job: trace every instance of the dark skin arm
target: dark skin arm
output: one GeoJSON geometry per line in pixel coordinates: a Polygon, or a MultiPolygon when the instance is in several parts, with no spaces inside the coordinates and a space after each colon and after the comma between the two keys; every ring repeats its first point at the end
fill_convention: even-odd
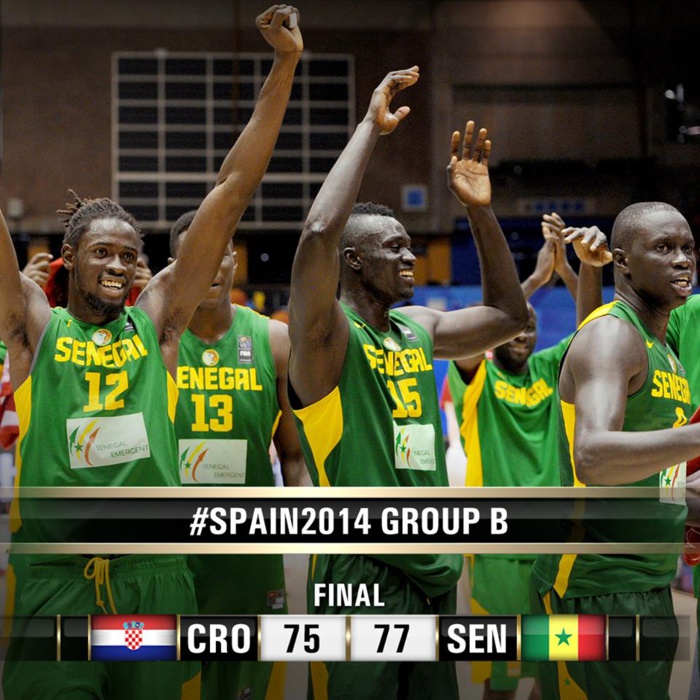
{"type": "Polygon", "coordinates": [[[433,337],[435,358],[452,359],[475,355],[510,340],[527,325],[528,314],[514,262],[502,231],[491,208],[491,186],[488,170],[488,159],[492,148],[485,129],[481,129],[474,142],[474,121],[468,121],[463,142],[459,132],[454,132],[451,141],[451,158],[447,169],[448,187],[466,209],[477,250],[481,272],[483,305],[450,312],[441,312],[424,307],[408,307],[402,310],[421,323],[433,337]]]}
{"type": "Polygon", "coordinates": [[[287,325],[278,321],[270,321],[270,343],[277,373],[276,383],[278,402],[281,414],[273,439],[274,444],[280,461],[283,479],[285,486],[312,486],[303,454],[287,393],[287,382],[288,362],[290,346],[287,325]]]}
{"type": "MultiPolygon", "coordinates": [[[[602,266],[611,261],[611,255],[608,250],[606,236],[595,227],[588,229],[566,229],[567,237],[562,240],[562,245],[572,241],[576,253],[581,262],[581,274],[578,280],[578,294],[572,295],[577,304],[577,327],[594,310],[602,303],[602,266]]],[[[550,236],[545,238],[545,242],[538,255],[537,263],[534,273],[521,285],[526,298],[549,281],[554,265],[553,259],[556,255],[556,243],[550,236]]],[[[454,361],[466,382],[471,381],[483,357],[482,355],[473,358],[465,358],[454,361]]]]}
{"type": "Polygon", "coordinates": [[[292,267],[289,313],[289,332],[292,350],[289,365],[290,382],[303,406],[307,406],[326,396],[337,386],[342,370],[349,335],[348,322],[336,298],[339,275],[338,244],[357,197],[361,182],[375,144],[381,135],[391,133],[411,110],[404,106],[391,113],[391,101],[398,92],[414,84],[419,78],[418,66],[389,73],[375,90],[367,113],[328,175],[311,208],[304,226],[292,267]]]}
{"type": "Polygon", "coordinates": [[[51,316],[50,306],[44,293],[37,284],[20,273],[18,262],[11,236],[2,213],[0,211],[0,337],[7,345],[11,367],[11,379],[13,387],[19,388],[28,375],[37,345],[43,331],[51,316]]]}
{"type": "MultiPolygon", "coordinates": [[[[535,291],[543,286],[550,280],[554,270],[555,258],[555,243],[550,240],[546,240],[538,253],[536,266],[533,272],[521,285],[524,297],[528,299],[535,291]]],[[[454,361],[459,370],[465,382],[470,383],[484,357],[484,352],[472,357],[459,358],[454,361]]]]}
{"type": "Polygon", "coordinates": [[[223,255],[240,218],[263,177],[274,148],[290,95],[295,69],[303,48],[303,43],[298,26],[291,30],[283,24],[297,9],[287,5],[277,5],[258,16],[255,23],[265,39],[275,50],[274,61],[269,75],[263,86],[253,115],[221,166],[215,186],[202,203],[180,246],[176,261],[156,276],[138,298],[137,305],[149,314],[159,335],[163,357],[170,372],[176,373],[178,341],[196,308],[207,292],[217,273],[223,255]]]}
{"type": "Polygon", "coordinates": [[[562,230],[567,242],[571,242],[579,258],[588,264],[581,266],[578,285],[577,312],[577,324],[582,323],[590,313],[602,304],[602,267],[612,261],[612,255],[608,249],[606,236],[598,227],[576,228],[569,227],[562,230]]]}
{"type": "Polygon", "coordinates": [[[576,415],[574,454],[577,476],[585,484],[610,485],[629,484],[656,474],[663,469],[691,458],[700,453],[700,424],[656,431],[622,432],[627,397],[639,390],[644,383],[648,369],[647,356],[643,339],[631,324],[613,317],[605,317],[583,327],[573,341],[563,364],[559,385],[562,400],[575,405],[576,415]]]}
{"type": "Polygon", "coordinates": [[[575,272],[569,263],[566,255],[565,238],[563,231],[565,224],[562,218],[557,213],[553,212],[552,213],[543,215],[541,226],[542,232],[545,240],[552,240],[555,245],[555,263],[554,272],[560,276],[572,297],[576,299],[578,284],[578,279],[575,272]]]}

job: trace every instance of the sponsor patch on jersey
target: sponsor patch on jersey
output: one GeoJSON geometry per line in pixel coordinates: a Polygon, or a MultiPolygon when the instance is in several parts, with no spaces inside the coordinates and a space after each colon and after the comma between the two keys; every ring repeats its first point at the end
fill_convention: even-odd
{"type": "Polygon", "coordinates": [[[98,467],[116,465],[150,457],[150,446],[142,412],[128,415],[112,417],[73,418],[66,421],[67,436],[70,466],[74,469],[98,467]]]}
{"type": "Polygon", "coordinates": [[[238,336],[238,363],[252,363],[254,359],[252,338],[249,336],[238,336]]]}
{"type": "Polygon", "coordinates": [[[246,476],[247,441],[240,439],[179,439],[178,444],[179,466],[180,477],[182,485],[201,484],[245,484],[246,476]]]}
{"type": "Polygon", "coordinates": [[[274,610],[278,610],[283,608],[285,603],[285,593],[284,589],[280,589],[276,590],[272,590],[267,592],[267,606],[274,610]]]}
{"type": "Polygon", "coordinates": [[[98,346],[103,346],[107,345],[111,342],[112,338],[112,333],[107,329],[98,329],[93,333],[92,337],[92,341],[98,346]]]}
{"type": "Polygon", "coordinates": [[[435,431],[433,425],[409,424],[400,426],[394,423],[394,453],[396,469],[410,469],[424,471],[436,471],[435,445],[435,431]]]}
{"type": "Polygon", "coordinates": [[[403,326],[399,326],[404,336],[410,341],[417,341],[418,339],[415,333],[409,328],[403,326]]]}
{"type": "Polygon", "coordinates": [[[685,505],[686,471],[686,462],[682,462],[659,473],[659,484],[660,492],[659,501],[663,503],[679,505],[685,505]]]}
{"type": "Polygon", "coordinates": [[[211,367],[217,365],[219,361],[219,355],[217,351],[213,348],[209,348],[204,350],[202,354],[202,361],[205,366],[211,367]]]}

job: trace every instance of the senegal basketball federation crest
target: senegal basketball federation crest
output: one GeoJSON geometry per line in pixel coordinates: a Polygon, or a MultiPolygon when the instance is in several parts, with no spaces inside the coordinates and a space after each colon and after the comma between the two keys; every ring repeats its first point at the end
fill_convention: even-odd
{"type": "Polygon", "coordinates": [[[202,354],[202,361],[205,366],[211,367],[217,365],[219,361],[219,355],[217,351],[213,348],[209,348],[204,350],[202,354]]]}
{"type": "Polygon", "coordinates": [[[123,622],[124,632],[124,638],[125,646],[132,651],[138,650],[143,645],[143,630],[145,626],[144,622],[143,622],[133,620],[128,622],[123,622]]]}
{"type": "Polygon", "coordinates": [[[112,339],[112,333],[107,329],[102,328],[95,331],[92,336],[92,339],[95,344],[100,347],[109,344],[112,339]]]}

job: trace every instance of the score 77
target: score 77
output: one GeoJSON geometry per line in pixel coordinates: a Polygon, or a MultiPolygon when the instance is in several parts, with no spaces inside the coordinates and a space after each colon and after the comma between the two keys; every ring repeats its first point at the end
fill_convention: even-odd
{"type": "Polygon", "coordinates": [[[304,636],[303,647],[305,652],[312,654],[317,653],[320,647],[320,637],[318,633],[314,633],[313,630],[319,630],[319,624],[306,624],[302,625],[296,624],[285,624],[283,628],[293,630],[286,651],[287,655],[293,653],[301,625],[304,627],[304,636]]]}
{"type": "Polygon", "coordinates": [[[396,653],[400,654],[404,651],[410,625],[406,624],[375,624],[373,628],[382,630],[381,636],[376,653],[380,654],[384,652],[390,629],[393,627],[398,630],[401,630],[401,635],[397,646],[396,653]]]}
{"type": "Polygon", "coordinates": [[[437,615],[405,615],[401,616],[359,615],[351,615],[351,661],[437,661],[437,615]]]}

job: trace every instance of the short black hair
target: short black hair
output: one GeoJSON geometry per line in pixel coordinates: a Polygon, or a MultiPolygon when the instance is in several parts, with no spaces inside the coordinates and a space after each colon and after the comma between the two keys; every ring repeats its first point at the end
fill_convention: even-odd
{"type": "Polygon", "coordinates": [[[170,254],[172,258],[176,258],[179,242],[179,238],[184,232],[188,230],[198,210],[194,209],[182,214],[171,227],[169,240],[170,254]]]}
{"type": "Polygon", "coordinates": [[[81,198],[70,188],[69,193],[74,201],[66,203],[66,208],[56,212],[64,215],[62,221],[66,230],[64,236],[63,243],[76,247],[84,232],[88,230],[92,222],[96,220],[111,218],[123,221],[132,226],[142,240],[144,235],[139,228],[134,217],[111,199],[105,198],[81,198]]]}
{"type": "Polygon", "coordinates": [[[348,220],[343,233],[339,242],[339,248],[341,251],[348,247],[356,246],[358,242],[365,234],[361,222],[361,217],[366,216],[382,216],[395,218],[394,210],[384,205],[371,202],[355,203],[348,220]]]}
{"type": "Polygon", "coordinates": [[[629,246],[636,232],[642,227],[644,217],[649,214],[662,211],[680,213],[674,206],[661,202],[640,202],[629,205],[618,214],[613,225],[611,237],[611,248],[616,248],[627,249],[629,246]]]}

